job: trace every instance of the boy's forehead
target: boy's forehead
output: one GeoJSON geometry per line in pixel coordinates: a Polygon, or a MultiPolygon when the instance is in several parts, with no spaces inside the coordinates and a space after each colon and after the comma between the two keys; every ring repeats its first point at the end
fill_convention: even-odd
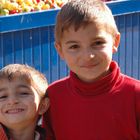
{"type": "Polygon", "coordinates": [[[113,32],[111,31],[111,27],[109,30],[109,26],[107,29],[104,25],[99,25],[99,26],[95,24],[89,24],[85,27],[79,27],[79,28],[76,32],[73,26],[70,27],[69,30],[64,31],[63,36],[61,39],[61,43],[64,45],[73,43],[77,42],[82,43],[89,43],[93,42],[93,40],[101,39],[108,40],[108,36],[110,39],[110,36],[113,40],[113,32]]]}
{"type": "Polygon", "coordinates": [[[90,27],[92,27],[92,29],[97,30],[95,31],[99,33],[101,31],[108,32],[109,33],[110,28],[109,30],[110,25],[109,27],[108,23],[96,22],[90,22],[85,24],[80,24],[82,25],[77,28],[76,29],[75,25],[72,25],[68,27],[68,28],[64,30],[63,34],[65,35],[65,32],[67,34],[68,33],[72,31],[72,32],[76,32],[80,30],[86,30],[90,27]]]}

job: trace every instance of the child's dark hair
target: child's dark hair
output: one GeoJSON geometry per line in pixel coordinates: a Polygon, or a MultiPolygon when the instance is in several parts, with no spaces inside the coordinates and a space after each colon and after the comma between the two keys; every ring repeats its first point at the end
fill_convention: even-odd
{"type": "Polygon", "coordinates": [[[10,64],[6,66],[0,70],[0,79],[9,79],[7,80],[11,81],[17,78],[23,80],[27,81],[27,83],[31,84],[36,90],[41,97],[44,97],[46,95],[46,91],[48,86],[48,83],[46,77],[41,73],[32,67],[27,65],[21,64],[10,64]]]}

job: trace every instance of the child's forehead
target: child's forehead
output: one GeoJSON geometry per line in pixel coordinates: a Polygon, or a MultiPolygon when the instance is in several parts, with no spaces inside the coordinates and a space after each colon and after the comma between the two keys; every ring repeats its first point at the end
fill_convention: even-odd
{"type": "Polygon", "coordinates": [[[11,89],[15,88],[16,89],[25,88],[23,89],[27,88],[25,89],[30,89],[31,86],[32,88],[31,82],[30,84],[27,80],[23,79],[15,78],[11,80],[10,80],[7,78],[4,78],[0,79],[0,90],[1,88],[4,89],[2,88],[6,89],[10,88],[11,89]]]}
{"type": "Polygon", "coordinates": [[[30,84],[32,83],[31,77],[25,74],[16,73],[16,74],[7,75],[1,76],[0,77],[0,82],[17,82],[24,83],[27,84],[25,83],[30,84]]]}

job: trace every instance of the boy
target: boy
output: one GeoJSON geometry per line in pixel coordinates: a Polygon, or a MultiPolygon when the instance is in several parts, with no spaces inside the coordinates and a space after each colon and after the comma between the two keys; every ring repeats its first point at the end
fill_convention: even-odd
{"type": "Polygon", "coordinates": [[[46,90],[48,86],[47,80],[44,75],[40,73],[40,72],[29,66],[20,64],[10,64],[12,65],[7,65],[7,66],[0,70],[0,124],[0,140],[45,140],[45,134],[42,127],[36,125],[40,118],[43,113],[48,109],[49,105],[49,100],[45,95],[46,90]]]}
{"type": "Polygon", "coordinates": [[[140,140],[140,82],[121,73],[119,67],[116,62],[112,61],[112,56],[117,50],[120,40],[120,34],[117,28],[112,14],[108,7],[101,0],[72,0],[65,4],[60,11],[57,17],[55,32],[55,40],[56,38],[55,46],[61,58],[65,60],[70,70],[70,75],[51,84],[48,88],[48,95],[50,99],[50,105],[49,115],[44,115],[44,127],[46,127],[48,133],[47,140],[140,140]]]}

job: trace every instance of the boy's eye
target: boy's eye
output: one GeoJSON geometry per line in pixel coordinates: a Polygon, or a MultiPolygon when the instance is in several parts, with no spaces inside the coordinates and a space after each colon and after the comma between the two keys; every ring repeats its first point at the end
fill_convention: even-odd
{"type": "Polygon", "coordinates": [[[78,45],[74,44],[76,45],[72,45],[68,48],[72,49],[76,49],[79,48],[79,45],[78,45]]]}
{"type": "Polygon", "coordinates": [[[101,45],[105,43],[102,41],[97,41],[96,40],[95,45],[101,45]]]}

